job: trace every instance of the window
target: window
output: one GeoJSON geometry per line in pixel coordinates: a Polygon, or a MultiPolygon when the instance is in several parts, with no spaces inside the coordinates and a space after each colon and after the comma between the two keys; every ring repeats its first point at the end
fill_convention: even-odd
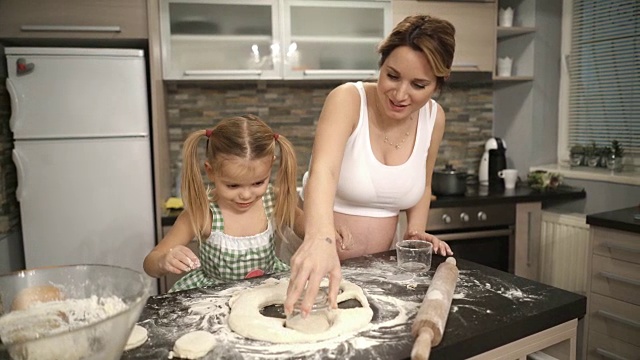
{"type": "Polygon", "coordinates": [[[563,11],[563,62],[559,121],[560,125],[558,157],[562,160],[568,159],[570,147],[575,144],[588,145],[594,142],[599,146],[609,146],[612,140],[619,140],[625,149],[625,154],[634,157],[636,162],[640,159],[640,0],[565,0],[563,11]]]}

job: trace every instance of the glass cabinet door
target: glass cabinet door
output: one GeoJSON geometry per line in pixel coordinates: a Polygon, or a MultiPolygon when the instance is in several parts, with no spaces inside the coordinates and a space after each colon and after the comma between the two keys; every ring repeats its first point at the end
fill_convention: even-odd
{"type": "Polygon", "coordinates": [[[283,50],[284,72],[286,78],[325,79],[364,79],[376,77],[378,71],[376,46],[391,29],[391,6],[389,1],[329,1],[285,0],[284,21],[285,25],[283,42],[285,46],[283,50]]]}
{"type": "Polygon", "coordinates": [[[172,80],[205,79],[282,79],[280,38],[280,24],[278,0],[161,0],[161,28],[164,78],[172,80]]]}

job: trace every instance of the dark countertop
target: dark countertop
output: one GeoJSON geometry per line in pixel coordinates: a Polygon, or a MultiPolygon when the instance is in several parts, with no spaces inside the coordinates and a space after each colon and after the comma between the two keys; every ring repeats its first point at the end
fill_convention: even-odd
{"type": "MultiPolygon", "coordinates": [[[[450,207],[483,205],[507,203],[538,202],[545,204],[564,201],[582,199],[586,197],[586,191],[582,188],[578,188],[562,185],[555,190],[541,191],[535,190],[526,186],[519,186],[512,190],[498,189],[499,190],[490,189],[485,186],[471,185],[467,187],[466,195],[456,196],[438,196],[435,200],[431,201],[431,208],[441,208],[450,207]]],[[[162,226],[171,226],[175,221],[181,210],[167,210],[162,217],[162,226]]]]}
{"type": "MultiPolygon", "coordinates": [[[[230,331],[227,324],[228,300],[237,291],[263,283],[266,277],[212,287],[150,297],[137,323],[149,330],[149,340],[139,348],[124,352],[122,359],[151,359],[166,358],[178,338],[189,331],[206,330],[215,335],[216,341],[241,353],[245,359],[276,358],[404,359],[409,358],[412,346],[411,325],[427,290],[435,269],[445,258],[437,255],[433,257],[433,264],[428,276],[402,280],[399,276],[406,275],[395,266],[395,252],[389,252],[348,260],[343,265],[343,277],[361,286],[365,292],[374,312],[372,323],[359,333],[315,343],[288,345],[246,339],[230,331]]],[[[431,351],[431,360],[470,357],[577,318],[583,317],[586,311],[586,297],[463,260],[458,260],[460,274],[442,342],[431,351]]],[[[277,274],[270,277],[281,278],[289,274],[277,274]]]]}
{"type": "Polygon", "coordinates": [[[618,230],[627,231],[640,234],[640,205],[632,207],[610,211],[587,215],[586,220],[587,224],[594,226],[596,226],[618,230]]]}
{"type": "Polygon", "coordinates": [[[547,203],[550,202],[582,199],[586,197],[585,189],[562,185],[553,190],[539,191],[526,186],[518,186],[514,189],[492,189],[486,186],[474,185],[469,185],[464,196],[439,196],[431,202],[431,208],[438,208],[474,205],[482,205],[506,203],[539,202],[547,203]]]}

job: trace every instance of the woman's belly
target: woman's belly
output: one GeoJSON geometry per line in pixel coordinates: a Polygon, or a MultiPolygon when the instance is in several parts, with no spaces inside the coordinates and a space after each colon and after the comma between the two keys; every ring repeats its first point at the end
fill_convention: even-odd
{"type": "Polygon", "coordinates": [[[341,260],[359,256],[381,252],[389,250],[395,236],[398,217],[386,217],[382,218],[355,216],[334,212],[334,220],[337,230],[341,227],[346,227],[352,235],[352,242],[344,244],[349,248],[343,251],[338,243],[337,245],[338,254],[341,260]]]}

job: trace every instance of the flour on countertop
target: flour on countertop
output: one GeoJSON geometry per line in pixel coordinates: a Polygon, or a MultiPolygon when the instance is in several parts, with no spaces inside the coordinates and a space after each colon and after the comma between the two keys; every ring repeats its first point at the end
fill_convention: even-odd
{"type": "MultiPolygon", "coordinates": [[[[372,308],[376,309],[373,321],[361,331],[314,343],[280,344],[248,339],[231,331],[227,323],[229,312],[229,300],[235,295],[248,288],[246,282],[240,282],[222,290],[209,292],[195,296],[182,296],[177,307],[182,310],[170,312],[160,308],[160,316],[143,321],[138,325],[145,325],[166,338],[176,339],[191,331],[204,330],[213,334],[217,343],[231,346],[241,353],[245,359],[303,357],[311,359],[344,358],[366,349],[367,353],[375,357],[375,346],[391,341],[399,346],[405,346],[414,340],[410,337],[410,319],[416,314],[421,302],[421,296],[412,294],[410,298],[400,299],[389,294],[393,287],[407,291],[407,281],[389,281],[394,278],[403,279],[403,270],[379,260],[373,264],[364,275],[360,269],[345,266],[342,270],[343,278],[362,286],[372,308]]],[[[263,286],[278,280],[268,279],[250,287],[263,286]]]]}
{"type": "MultiPolygon", "coordinates": [[[[287,276],[282,274],[260,281],[240,282],[223,289],[204,289],[200,292],[186,293],[177,297],[171,296],[173,304],[169,307],[156,308],[158,315],[141,323],[163,338],[174,341],[189,331],[204,330],[213,334],[219,347],[223,347],[230,351],[236,350],[246,359],[273,359],[290,358],[323,359],[358,357],[381,358],[410,349],[413,342],[411,334],[411,324],[421,304],[436,269],[432,268],[426,276],[414,276],[397,267],[395,263],[371,257],[367,263],[366,271],[359,267],[343,266],[342,273],[344,279],[361,286],[374,312],[373,321],[361,331],[314,343],[280,344],[244,338],[230,330],[227,321],[230,312],[229,301],[233,296],[248,288],[267,285],[287,276]]],[[[483,297],[498,295],[513,306],[538,298],[538,294],[527,293],[527,289],[522,289],[476,270],[467,270],[460,273],[451,308],[451,315],[461,319],[462,323],[476,323],[481,319],[473,314],[491,314],[490,310],[483,308],[483,297]]],[[[153,354],[155,358],[168,357],[168,349],[155,349],[153,354]]]]}

